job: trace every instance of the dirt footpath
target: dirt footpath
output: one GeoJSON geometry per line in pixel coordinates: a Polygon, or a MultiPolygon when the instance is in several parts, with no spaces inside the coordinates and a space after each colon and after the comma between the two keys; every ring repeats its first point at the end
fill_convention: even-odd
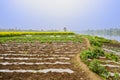
{"type": "Polygon", "coordinates": [[[78,67],[86,73],[87,73],[87,77],[91,78],[88,80],[102,80],[102,78],[90,70],[87,66],[87,65],[84,64],[81,60],[79,56],[79,54],[77,54],[74,59],[76,62],[75,63],[77,64],[77,68],[78,67]]]}

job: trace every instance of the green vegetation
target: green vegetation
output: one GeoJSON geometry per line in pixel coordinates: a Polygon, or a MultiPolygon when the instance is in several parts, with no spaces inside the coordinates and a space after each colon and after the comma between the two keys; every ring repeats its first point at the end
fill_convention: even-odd
{"type": "Polygon", "coordinates": [[[96,73],[104,77],[107,75],[108,75],[108,71],[104,68],[106,67],[101,66],[100,62],[96,59],[95,59],[91,62],[90,62],[89,66],[90,70],[91,70],[96,73]]]}
{"type": "Polygon", "coordinates": [[[79,39],[77,35],[74,34],[76,33],[70,32],[18,32],[14,31],[16,32],[0,32],[0,42],[14,41],[17,42],[32,42],[36,41],[45,42],[70,42],[68,41],[77,42],[82,42],[83,40],[80,36],[79,39]]]}
{"type": "Polygon", "coordinates": [[[119,80],[119,73],[115,73],[114,76],[115,76],[114,80],[119,80]]]}
{"type": "MultiPolygon", "coordinates": [[[[113,40],[109,40],[104,38],[95,36],[84,35],[82,36],[81,34],[81,37],[86,38],[88,38],[90,42],[91,46],[92,47],[88,49],[81,52],[80,55],[81,60],[89,67],[89,69],[101,76],[105,79],[105,80],[110,78],[110,74],[106,68],[102,66],[100,61],[99,60],[100,56],[106,57],[106,59],[115,60],[113,61],[118,61],[119,59],[120,58],[116,55],[112,53],[105,53],[102,49],[102,47],[104,43],[113,44],[118,44],[118,42],[113,40]]],[[[115,80],[119,80],[119,74],[115,74],[113,78],[111,79],[115,80]]]]}
{"type": "Polygon", "coordinates": [[[82,52],[80,55],[81,58],[83,62],[85,62],[88,66],[89,64],[88,58],[89,59],[96,59],[100,57],[100,56],[104,56],[104,51],[101,49],[97,47],[92,47],[94,48],[91,48],[82,52]]]}
{"type": "Polygon", "coordinates": [[[112,53],[107,53],[109,54],[105,54],[105,57],[108,59],[115,60],[113,61],[118,61],[119,57],[116,55],[112,53]]]}
{"type": "Polygon", "coordinates": [[[104,56],[105,55],[103,50],[97,47],[94,47],[94,48],[87,50],[83,51],[80,55],[81,58],[84,63],[88,65],[89,69],[96,73],[104,78],[108,78],[109,77],[109,73],[106,69],[105,67],[101,66],[101,62],[100,64],[99,60],[97,60],[100,56],[104,56]],[[91,61],[89,61],[90,58],[91,61]]]}
{"type": "Polygon", "coordinates": [[[105,56],[104,52],[101,48],[95,47],[93,47],[89,49],[84,51],[80,54],[80,56],[83,62],[88,65],[89,69],[98,74],[104,78],[108,78],[109,74],[105,67],[101,66],[101,62],[100,64],[99,60],[96,60],[101,56],[105,56]],[[90,62],[89,60],[90,58],[90,62]]]}
{"type": "Polygon", "coordinates": [[[0,42],[6,42],[10,41],[21,42],[32,42],[36,41],[45,42],[71,42],[69,41],[76,42],[82,42],[83,40],[83,38],[79,38],[79,39],[74,35],[22,35],[20,36],[6,37],[0,37],[0,42]]]}
{"type": "Polygon", "coordinates": [[[88,38],[89,39],[91,46],[91,48],[82,52],[81,54],[80,52],[80,56],[83,62],[88,65],[89,69],[101,76],[105,79],[107,79],[110,75],[106,68],[102,66],[101,65],[100,61],[98,60],[100,57],[101,56],[105,56],[106,55],[104,51],[103,51],[101,47],[102,47],[103,43],[110,43],[111,41],[107,39],[100,37],[94,36],[84,35],[81,37],[88,38]]]}
{"type": "Polygon", "coordinates": [[[95,36],[85,35],[81,35],[82,37],[87,38],[89,39],[90,43],[92,46],[96,46],[100,47],[104,44],[102,43],[110,43],[112,41],[101,37],[95,36]]]}

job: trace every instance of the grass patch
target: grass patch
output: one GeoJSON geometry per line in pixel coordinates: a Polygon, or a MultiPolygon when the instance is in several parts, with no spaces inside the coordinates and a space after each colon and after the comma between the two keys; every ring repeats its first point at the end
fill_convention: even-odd
{"type": "Polygon", "coordinates": [[[82,42],[83,40],[83,38],[79,37],[79,38],[75,35],[22,35],[20,36],[5,37],[0,37],[0,42],[4,43],[5,42],[13,41],[18,42],[33,42],[38,41],[43,43],[46,42],[72,42],[70,41],[75,42],[82,42]]]}

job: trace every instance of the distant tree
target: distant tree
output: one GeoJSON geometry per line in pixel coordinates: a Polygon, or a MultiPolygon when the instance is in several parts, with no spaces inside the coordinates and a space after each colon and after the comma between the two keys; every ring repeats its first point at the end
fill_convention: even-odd
{"type": "Polygon", "coordinates": [[[42,28],[41,31],[44,31],[42,28]]]}
{"type": "Polygon", "coordinates": [[[63,29],[66,33],[67,29],[65,26],[63,29]]]}

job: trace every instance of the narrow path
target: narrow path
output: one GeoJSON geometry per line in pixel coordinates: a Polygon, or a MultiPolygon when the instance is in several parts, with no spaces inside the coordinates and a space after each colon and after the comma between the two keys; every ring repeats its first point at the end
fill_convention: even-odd
{"type": "MultiPolygon", "coordinates": [[[[82,62],[80,58],[80,54],[79,53],[75,55],[77,56],[74,57],[75,62],[79,68],[80,67],[84,72],[85,70],[85,72],[90,79],[91,80],[102,80],[102,78],[90,70],[87,65],[86,65],[82,62]]],[[[85,45],[86,49],[87,49],[91,47],[89,40],[86,38],[84,38],[84,43],[86,46],[85,45]]]]}
{"type": "Polygon", "coordinates": [[[84,72],[85,70],[85,74],[86,72],[87,74],[90,79],[91,80],[102,80],[102,78],[90,70],[89,69],[87,66],[87,65],[84,64],[81,60],[79,56],[79,54],[77,54],[74,59],[75,60],[78,67],[80,67],[84,72]]]}

